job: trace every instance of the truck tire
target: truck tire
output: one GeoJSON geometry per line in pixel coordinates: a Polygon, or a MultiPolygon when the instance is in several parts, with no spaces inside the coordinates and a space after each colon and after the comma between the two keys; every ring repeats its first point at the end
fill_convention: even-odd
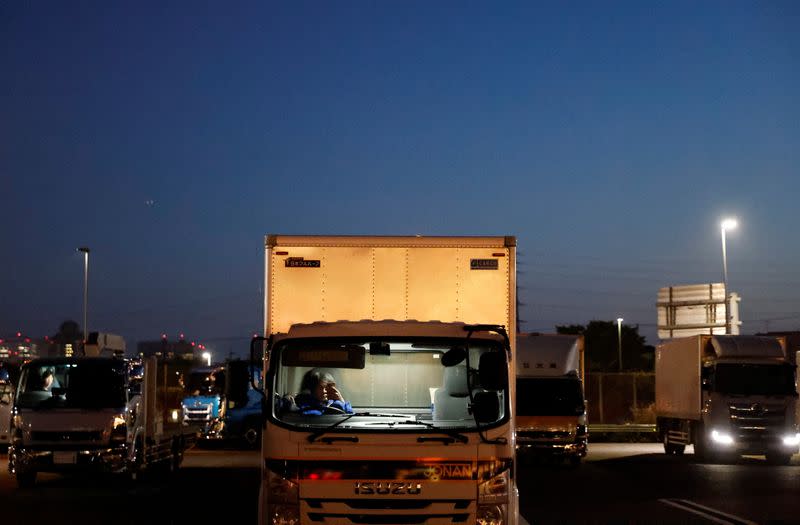
{"type": "Polygon", "coordinates": [[[704,463],[709,461],[709,452],[703,425],[699,423],[697,423],[692,426],[692,441],[694,445],[694,454],[696,462],[704,463]]]}
{"type": "Polygon", "coordinates": [[[34,486],[36,481],[37,473],[35,470],[25,470],[23,471],[17,470],[15,476],[17,484],[19,488],[30,488],[34,486]]]}
{"type": "Polygon", "coordinates": [[[791,454],[779,451],[774,451],[772,452],[767,452],[766,456],[766,460],[769,464],[774,465],[789,465],[791,462],[792,456],[791,454]]]}

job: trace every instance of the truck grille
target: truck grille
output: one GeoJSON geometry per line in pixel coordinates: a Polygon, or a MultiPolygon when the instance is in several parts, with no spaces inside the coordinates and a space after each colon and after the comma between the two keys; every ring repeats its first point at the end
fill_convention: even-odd
{"type": "Polygon", "coordinates": [[[97,431],[33,431],[30,438],[34,441],[63,442],[74,442],[97,441],[102,440],[102,431],[97,431]]]}
{"type": "Polygon", "coordinates": [[[210,406],[205,408],[185,408],[185,419],[189,421],[196,422],[206,422],[212,419],[210,406]]]}
{"type": "Polygon", "coordinates": [[[303,499],[300,507],[310,523],[346,523],[370,525],[431,524],[447,524],[468,523],[474,512],[471,500],[417,500],[389,499],[349,499],[335,500],[303,499]]]}
{"type": "Polygon", "coordinates": [[[761,440],[766,437],[780,435],[784,429],[785,423],[785,409],[784,405],[752,403],[746,404],[729,404],[729,411],[732,428],[740,440],[761,440]]]}
{"type": "Polygon", "coordinates": [[[561,440],[570,438],[570,431],[531,431],[523,430],[516,432],[517,439],[525,441],[536,440],[561,440]]]}

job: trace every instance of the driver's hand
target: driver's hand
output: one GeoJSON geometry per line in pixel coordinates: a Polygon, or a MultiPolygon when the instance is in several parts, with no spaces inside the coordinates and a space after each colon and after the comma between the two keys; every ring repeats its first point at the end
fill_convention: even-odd
{"type": "Polygon", "coordinates": [[[327,390],[328,400],[335,400],[344,401],[344,399],[340,392],[335,385],[328,385],[327,390]]]}

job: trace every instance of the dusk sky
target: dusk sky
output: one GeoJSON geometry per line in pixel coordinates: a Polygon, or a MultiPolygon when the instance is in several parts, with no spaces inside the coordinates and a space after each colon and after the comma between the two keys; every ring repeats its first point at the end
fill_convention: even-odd
{"type": "Polygon", "coordinates": [[[65,318],[82,322],[83,260],[76,247],[91,247],[89,329],[122,334],[130,343],[181,332],[222,352],[244,353],[248,337],[262,325],[263,236],[267,234],[517,235],[523,330],[552,332],[555,325],[622,318],[656,343],[656,293],[661,286],[722,281],[720,219],[733,214],[741,223],[727,240],[730,288],[742,295],[743,332],[800,328],[800,66],[800,2],[484,2],[170,2],[4,2],[0,3],[0,170],[4,217],[0,231],[4,252],[0,282],[0,337],[19,330],[33,337],[53,335],[65,318]]]}

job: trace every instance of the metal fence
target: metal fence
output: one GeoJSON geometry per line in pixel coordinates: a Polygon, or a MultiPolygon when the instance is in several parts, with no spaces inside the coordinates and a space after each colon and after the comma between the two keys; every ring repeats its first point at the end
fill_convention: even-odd
{"type": "Polygon", "coordinates": [[[587,405],[588,424],[591,431],[600,432],[649,432],[655,430],[655,374],[650,372],[593,373],[586,373],[585,390],[587,405]]]}

